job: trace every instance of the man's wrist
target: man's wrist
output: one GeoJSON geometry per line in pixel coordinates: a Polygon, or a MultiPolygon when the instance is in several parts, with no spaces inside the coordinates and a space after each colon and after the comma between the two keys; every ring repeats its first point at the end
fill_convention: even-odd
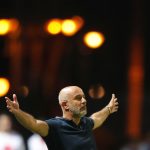
{"type": "Polygon", "coordinates": [[[110,116],[111,113],[111,108],[108,106],[106,106],[107,109],[109,113],[110,116]]]}
{"type": "Polygon", "coordinates": [[[15,116],[19,114],[21,111],[20,107],[19,109],[17,109],[12,112],[15,116]]]}

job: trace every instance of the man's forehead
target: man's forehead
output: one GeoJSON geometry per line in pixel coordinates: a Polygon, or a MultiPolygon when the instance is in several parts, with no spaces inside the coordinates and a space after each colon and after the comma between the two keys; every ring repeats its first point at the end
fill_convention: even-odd
{"type": "Polygon", "coordinates": [[[76,86],[72,86],[64,88],[63,92],[65,92],[67,94],[75,94],[75,95],[79,94],[83,94],[83,92],[81,88],[76,86]]]}

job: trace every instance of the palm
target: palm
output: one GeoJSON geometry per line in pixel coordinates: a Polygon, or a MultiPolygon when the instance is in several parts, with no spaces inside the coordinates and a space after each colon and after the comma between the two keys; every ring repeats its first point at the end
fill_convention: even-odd
{"type": "Polygon", "coordinates": [[[18,102],[13,101],[12,108],[15,109],[19,109],[19,106],[18,102]]]}
{"type": "Polygon", "coordinates": [[[9,111],[13,113],[19,109],[19,103],[18,103],[16,95],[14,93],[13,97],[13,101],[7,97],[5,97],[7,105],[7,107],[9,110],[9,111]]]}

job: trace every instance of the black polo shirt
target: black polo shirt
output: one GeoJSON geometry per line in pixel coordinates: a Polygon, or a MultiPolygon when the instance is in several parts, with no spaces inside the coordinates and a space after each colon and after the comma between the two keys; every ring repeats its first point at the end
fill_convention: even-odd
{"type": "Polygon", "coordinates": [[[49,133],[44,139],[47,145],[49,150],[96,150],[96,146],[95,141],[93,137],[92,129],[94,125],[94,123],[92,119],[87,117],[82,117],[80,122],[79,125],[76,125],[72,120],[68,120],[61,117],[57,117],[55,118],[54,118],[47,120],[46,121],[49,126],[49,133]]]}

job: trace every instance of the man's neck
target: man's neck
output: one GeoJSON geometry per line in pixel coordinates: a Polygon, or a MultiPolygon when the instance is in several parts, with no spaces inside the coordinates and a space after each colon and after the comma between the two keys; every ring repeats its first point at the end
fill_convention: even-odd
{"type": "Polygon", "coordinates": [[[72,120],[77,126],[80,122],[81,117],[79,117],[67,114],[63,114],[63,118],[70,120],[72,120]]]}
{"type": "Polygon", "coordinates": [[[80,122],[81,118],[77,117],[79,118],[74,118],[72,119],[75,124],[78,125],[80,122]]]}

